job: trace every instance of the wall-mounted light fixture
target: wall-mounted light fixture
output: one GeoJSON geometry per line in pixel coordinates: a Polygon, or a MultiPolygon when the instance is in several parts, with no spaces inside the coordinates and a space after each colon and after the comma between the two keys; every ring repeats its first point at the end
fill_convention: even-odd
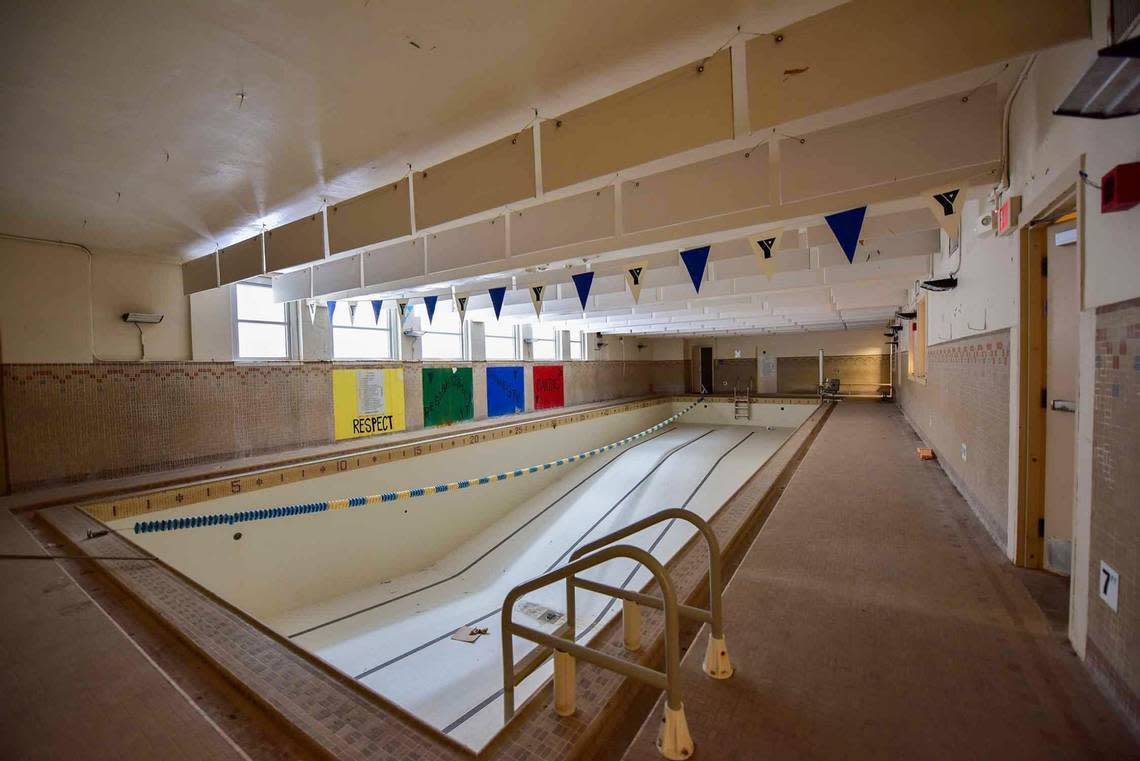
{"type": "Polygon", "coordinates": [[[127,323],[135,326],[139,333],[140,351],[140,361],[145,360],[145,345],[143,336],[142,325],[146,324],[151,325],[161,323],[164,318],[164,314],[154,313],[144,313],[128,312],[121,315],[122,320],[127,323]]]}

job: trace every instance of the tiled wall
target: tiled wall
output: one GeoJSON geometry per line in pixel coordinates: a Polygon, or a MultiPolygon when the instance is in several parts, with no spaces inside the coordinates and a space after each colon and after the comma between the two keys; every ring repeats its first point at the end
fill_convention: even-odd
{"type": "MultiPolygon", "coordinates": [[[[825,355],[824,366],[826,376],[841,379],[841,393],[854,394],[874,394],[879,392],[879,384],[889,382],[889,355],[839,355],[825,355]]],[[[784,394],[816,393],[818,385],[818,356],[777,357],[777,392],[784,394]]],[[[728,358],[714,360],[714,392],[719,393],[731,393],[735,387],[742,390],[750,386],[754,394],[758,391],[757,362],[755,358],[728,358]]]]}
{"type": "Polygon", "coordinates": [[[999,546],[1005,549],[1007,538],[1008,498],[1010,373],[1010,333],[1007,329],[940,344],[928,348],[926,384],[905,378],[907,353],[899,355],[904,379],[896,385],[896,394],[908,419],[927,443],[935,449],[943,467],[952,477],[999,546]],[[966,461],[960,456],[963,442],[967,447],[966,461]]]}
{"type": "MultiPolygon", "coordinates": [[[[839,378],[841,394],[877,394],[880,390],[880,384],[889,383],[889,367],[890,359],[888,355],[824,355],[824,373],[826,378],[839,378]]],[[[777,388],[779,393],[815,393],[819,384],[818,356],[804,357],[778,357],[777,362],[777,388]]]]}
{"type": "Polygon", "coordinates": [[[1093,431],[1092,500],[1089,559],[1088,656],[1093,668],[1106,672],[1126,709],[1140,716],[1140,523],[1140,299],[1097,309],[1093,431]],[[1120,582],[1118,609],[1115,613],[1098,596],[1101,560],[1119,572],[1120,582]]]}
{"type": "MultiPolygon", "coordinates": [[[[331,373],[333,368],[396,367],[395,363],[355,364],[311,363],[257,364],[164,362],[142,363],[4,365],[2,387],[9,486],[14,492],[59,483],[168,469],[189,464],[333,443],[331,373]]],[[[679,361],[565,362],[566,405],[658,393],[684,392],[686,367],[679,361]]],[[[408,429],[422,427],[421,363],[406,363],[404,367],[408,429]]],[[[485,417],[485,363],[449,363],[475,366],[476,417],[485,417]]],[[[528,387],[531,363],[501,363],[526,366],[528,387]]]]}

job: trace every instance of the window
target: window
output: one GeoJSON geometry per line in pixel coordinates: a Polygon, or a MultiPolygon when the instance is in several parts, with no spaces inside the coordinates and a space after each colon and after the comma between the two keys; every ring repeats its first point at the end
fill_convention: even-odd
{"type": "Polygon", "coordinates": [[[485,355],[487,360],[514,360],[518,359],[516,326],[512,323],[502,321],[484,322],[485,340],[485,355]]]}
{"type": "Polygon", "coordinates": [[[459,360],[463,359],[463,325],[457,312],[440,308],[436,310],[433,321],[428,325],[426,313],[422,315],[424,334],[422,338],[422,359],[436,359],[459,360]]]}
{"type": "Polygon", "coordinates": [[[242,359],[290,359],[290,314],[284,303],[274,303],[271,284],[250,281],[236,284],[234,293],[236,302],[238,357],[242,359]]]}
{"type": "Polygon", "coordinates": [[[911,323],[908,335],[908,374],[911,378],[925,382],[926,372],[927,331],[926,308],[926,298],[921,298],[915,303],[916,319],[911,323]]]}
{"type": "Polygon", "coordinates": [[[374,319],[374,313],[369,302],[363,301],[358,304],[353,318],[347,302],[338,302],[333,314],[332,329],[334,359],[345,360],[388,359],[392,358],[392,345],[390,325],[390,310],[381,311],[379,319],[374,319]]]}
{"type": "Polygon", "coordinates": [[[532,328],[533,345],[532,343],[533,360],[552,360],[557,359],[556,331],[552,326],[535,323],[532,328]]]}
{"type": "Polygon", "coordinates": [[[585,359],[583,333],[579,331],[570,331],[570,359],[575,360],[581,360],[585,359]]]}

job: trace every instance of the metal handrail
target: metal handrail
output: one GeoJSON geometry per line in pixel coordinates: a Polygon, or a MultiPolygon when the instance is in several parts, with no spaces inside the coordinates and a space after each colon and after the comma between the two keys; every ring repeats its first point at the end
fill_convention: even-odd
{"type": "Polygon", "coordinates": [[[501,612],[504,721],[510,721],[515,711],[514,688],[546,658],[545,654],[526,660],[521,674],[516,668],[513,655],[513,636],[518,636],[554,651],[554,675],[555,711],[564,716],[574,714],[574,657],[666,691],[665,715],[658,736],[658,749],[668,759],[688,759],[693,751],[680,694],[679,616],[709,623],[711,630],[705,662],[705,674],[723,680],[733,673],[724,639],[720,548],[714,532],[706,521],[685,509],[670,508],[651,515],[575,549],[564,566],[515,587],[506,595],[501,612]],[[640,648],[640,604],[665,611],[664,673],[575,643],[576,623],[575,591],[579,588],[622,599],[625,646],[629,651],[640,648]],[[675,588],[663,564],[642,548],[614,542],[667,520],[684,520],[695,526],[704,537],[709,549],[709,610],[677,603],[675,588]],[[513,606],[522,595],[564,579],[566,583],[566,622],[552,634],[513,622],[513,606]],[[659,597],[577,577],[579,573],[619,557],[630,558],[650,571],[662,593],[659,597]]]}
{"type": "Polygon", "coordinates": [[[512,635],[522,638],[644,682],[655,688],[665,690],[667,706],[678,712],[681,708],[679,671],[680,663],[678,612],[674,587],[662,564],[645,550],[631,545],[611,545],[559,568],[514,587],[506,595],[501,611],[501,620],[504,720],[508,721],[514,716],[514,689],[519,680],[515,671],[512,635]],[[564,637],[555,637],[545,632],[515,623],[512,618],[514,603],[523,595],[619,557],[632,559],[649,570],[662,590],[662,603],[665,613],[665,673],[577,644],[574,640],[574,584],[568,582],[566,591],[567,623],[564,637]]]}
{"type": "MultiPolygon", "coordinates": [[[[680,508],[671,508],[658,512],[599,538],[576,549],[570,556],[571,561],[662,522],[673,519],[687,521],[697,528],[704,537],[709,551],[709,611],[686,605],[679,605],[679,612],[686,617],[709,623],[714,639],[723,639],[723,614],[721,578],[722,560],[718,541],[710,525],[703,519],[690,511],[680,508]]],[[[596,582],[571,577],[570,581],[575,585],[587,590],[609,595],[658,609],[662,608],[662,600],[651,596],[596,582]]]]}

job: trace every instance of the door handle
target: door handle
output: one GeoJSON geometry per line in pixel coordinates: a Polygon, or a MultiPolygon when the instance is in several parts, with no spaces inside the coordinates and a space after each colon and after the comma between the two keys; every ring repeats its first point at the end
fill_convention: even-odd
{"type": "Polygon", "coordinates": [[[1076,413],[1076,402],[1071,400],[1054,399],[1051,404],[1052,410],[1057,411],[1071,412],[1076,413]]]}

